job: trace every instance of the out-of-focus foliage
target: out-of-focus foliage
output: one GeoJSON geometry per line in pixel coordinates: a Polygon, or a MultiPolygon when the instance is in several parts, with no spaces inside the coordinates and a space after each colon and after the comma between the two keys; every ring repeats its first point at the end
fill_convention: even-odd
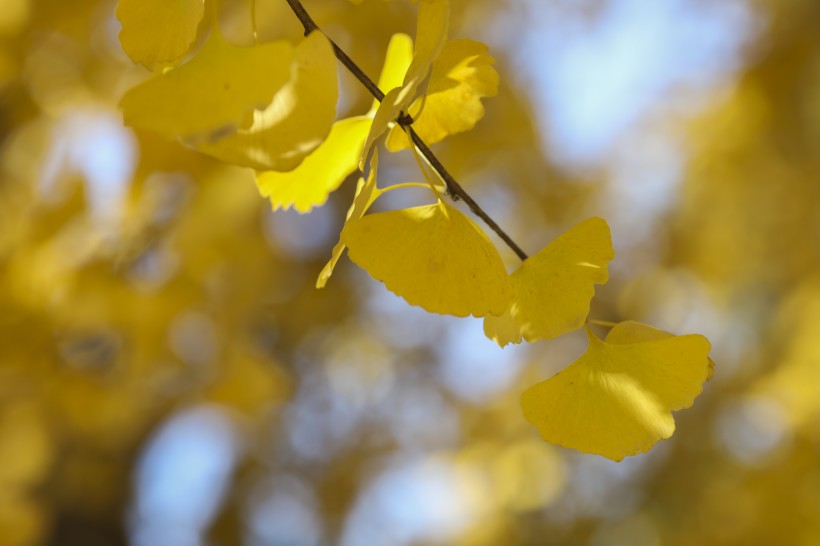
{"type": "Polygon", "coordinates": [[[190,0],[167,2],[160,0],[147,1],[139,0],[126,0],[118,3],[117,18],[122,22],[123,28],[119,35],[124,50],[134,62],[140,63],[152,70],[155,66],[174,62],[184,55],[195,40],[198,26],[204,15],[205,0],[190,0]]]}
{"type": "MultiPolygon", "coordinates": [[[[547,61],[517,63],[515,48],[528,15],[521,3],[453,1],[449,37],[488,41],[502,82],[481,123],[435,148],[449,168],[517,239],[533,253],[569,227],[594,214],[613,219],[613,242],[621,260],[593,307],[592,318],[616,321],[631,317],[676,332],[708,333],[718,365],[698,404],[676,418],[677,434],[652,452],[617,463],[547,445],[520,416],[519,393],[582,355],[584,336],[501,350],[483,337],[479,319],[456,320],[417,312],[343,262],[323,292],[314,288],[355,192],[355,176],[309,217],[270,211],[248,171],[226,166],[147,131],[125,129],[117,105],[127,89],[152,76],[122,53],[114,2],[103,0],[50,1],[8,0],[0,11],[0,79],[2,102],[0,193],[0,545],[196,545],[204,535],[215,544],[681,544],[815,544],[820,542],[820,413],[817,314],[820,310],[820,69],[819,6],[814,0],[725,2],[727,9],[753,12],[749,42],[738,61],[701,94],[650,113],[598,166],[580,172],[559,169],[545,143],[561,138],[536,127],[542,108],[528,74],[547,61]],[[627,190],[616,175],[630,157],[664,157],[646,136],[673,139],[683,160],[666,207],[652,215],[640,189],[651,172],[633,169],[627,190]]],[[[317,22],[375,77],[391,35],[415,32],[415,6],[407,2],[305,2],[317,22]]],[[[301,28],[282,0],[257,0],[258,41],[301,41],[301,28]]],[[[236,45],[254,44],[247,3],[226,4],[219,15],[222,32],[236,45]]],[[[551,8],[588,30],[617,0],[581,3],[556,0],[551,8]]],[[[339,118],[367,111],[372,101],[347,74],[340,74],[339,118]]],[[[413,159],[381,156],[387,179],[405,181],[413,159]]],[[[501,253],[511,271],[518,266],[512,255],[501,253]]]]}

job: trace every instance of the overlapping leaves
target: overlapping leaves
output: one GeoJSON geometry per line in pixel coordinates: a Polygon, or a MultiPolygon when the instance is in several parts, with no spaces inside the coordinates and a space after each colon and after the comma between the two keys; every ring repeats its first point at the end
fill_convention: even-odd
{"type": "Polygon", "coordinates": [[[292,170],[327,137],[335,117],[335,106],[338,93],[335,57],[327,37],[316,31],[295,47],[287,42],[274,42],[242,47],[231,44],[214,29],[202,49],[188,62],[157,75],[127,92],[120,103],[126,124],[179,139],[207,154],[234,164],[260,169],[292,170]]]}
{"type": "Polygon", "coordinates": [[[363,150],[361,165],[364,165],[369,152],[376,140],[386,132],[390,124],[418,98],[425,93],[430,76],[433,63],[444,45],[449,28],[449,0],[420,0],[419,4],[417,29],[414,54],[411,62],[406,71],[401,85],[388,91],[378,107],[363,150]]]}
{"type": "MultiPolygon", "coordinates": [[[[382,188],[377,185],[378,157],[375,145],[382,136],[391,152],[413,147],[405,126],[412,117],[415,134],[429,144],[474,127],[484,114],[482,99],[496,95],[499,79],[485,45],[469,40],[448,40],[449,0],[419,0],[415,46],[408,36],[395,34],[389,45],[379,85],[386,95],[365,114],[334,122],[337,96],[336,61],[329,40],[317,30],[295,46],[282,41],[241,48],[226,41],[215,26],[201,50],[186,63],[174,67],[194,43],[202,16],[203,0],[172,2],[121,0],[117,12],[123,27],[120,40],[131,59],[151,69],[166,69],[124,95],[121,106],[127,124],[175,138],[222,161],[256,169],[259,192],[270,200],[274,209],[292,207],[302,213],[322,204],[357,169],[363,171],[338,242],[315,285],[324,287],[346,247],[351,260],[408,302],[435,313],[483,317],[485,334],[500,345],[554,338],[585,325],[596,285],[608,282],[608,264],[614,257],[609,228],[604,220],[592,217],[563,233],[509,275],[491,239],[468,216],[442,201],[438,186],[417,158],[434,196],[433,204],[367,215],[372,204],[386,192],[408,184],[382,188]]],[[[675,430],[671,412],[690,406],[713,371],[708,341],[700,335],[676,336],[639,323],[627,322],[616,325],[603,341],[588,330],[589,348],[585,354],[561,373],[528,389],[522,397],[523,412],[547,441],[617,460],[645,451],[675,430]]]]}
{"type": "MultiPolygon", "coordinates": [[[[325,203],[330,193],[339,187],[346,178],[357,169],[364,144],[379,104],[375,102],[368,113],[335,122],[326,140],[294,170],[287,172],[265,171],[257,174],[257,185],[262,195],[269,198],[274,209],[286,209],[292,207],[303,213],[325,203]]],[[[412,57],[412,41],[408,35],[395,34],[390,41],[379,83],[380,89],[389,88],[399,85],[412,57]]]]}
{"type": "MultiPolygon", "coordinates": [[[[487,52],[487,45],[470,40],[452,40],[445,43],[440,54],[432,65],[429,83],[425,95],[409,107],[408,112],[414,119],[413,128],[426,144],[438,142],[450,135],[470,130],[485,115],[481,98],[496,96],[498,89],[498,75],[493,66],[494,60],[487,52]]],[[[400,127],[396,126],[389,133],[386,144],[392,152],[407,148],[407,142],[400,127]]]]}
{"type": "Polygon", "coordinates": [[[421,2],[415,54],[412,39],[404,34],[394,35],[388,46],[385,62],[378,86],[390,96],[411,97],[396,106],[388,96],[380,103],[376,101],[368,113],[336,122],[327,140],[296,169],[289,172],[260,172],[256,179],[261,193],[270,199],[274,209],[292,207],[301,212],[309,212],[313,207],[323,205],[329,194],[363,163],[374,142],[392,125],[387,147],[393,151],[407,148],[406,139],[401,128],[394,124],[397,113],[414,101],[422,115],[414,121],[414,128],[427,142],[437,142],[449,135],[472,128],[484,114],[481,98],[496,95],[499,77],[492,66],[493,61],[483,44],[467,40],[446,41],[447,2],[421,2]],[[425,22],[435,20],[438,24],[430,31],[425,22]],[[316,181],[305,185],[304,180],[316,181]]]}

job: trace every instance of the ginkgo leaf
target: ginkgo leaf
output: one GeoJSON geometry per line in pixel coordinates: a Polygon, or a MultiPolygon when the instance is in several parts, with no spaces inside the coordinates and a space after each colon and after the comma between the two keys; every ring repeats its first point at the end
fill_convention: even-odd
{"type": "MultiPolygon", "coordinates": [[[[607,343],[620,344],[624,344],[664,339],[675,337],[670,333],[636,321],[625,321],[618,324],[612,328],[606,338],[607,343]]],[[[711,379],[714,373],[715,363],[710,357],[707,379],[711,379]]]]}
{"type": "Polygon", "coordinates": [[[433,62],[439,54],[446,40],[449,27],[449,0],[420,0],[419,5],[415,48],[412,60],[405,74],[402,85],[387,92],[374,117],[374,121],[364,146],[360,163],[361,168],[366,163],[371,149],[376,140],[382,136],[391,124],[399,115],[404,110],[425,92],[430,75],[433,62]]]}
{"type": "Polygon", "coordinates": [[[347,245],[350,259],[376,279],[384,282],[387,288],[411,303],[432,312],[457,316],[499,314],[507,307],[509,300],[509,280],[500,257],[495,248],[480,228],[459,210],[440,202],[436,204],[369,215],[357,220],[349,221],[342,232],[341,240],[347,245]]]}
{"type": "Polygon", "coordinates": [[[120,103],[125,123],[130,126],[157,132],[173,138],[235,131],[251,122],[254,109],[263,108],[270,103],[275,95],[290,79],[293,48],[288,42],[265,43],[252,47],[240,47],[229,43],[217,32],[213,32],[198,54],[185,64],[158,75],[131,89],[125,94],[120,103]]]}
{"type": "MultiPolygon", "coordinates": [[[[359,179],[353,201],[346,215],[345,225],[352,220],[356,220],[362,218],[375,200],[381,195],[382,191],[378,189],[376,180],[378,168],[378,153],[376,150],[372,156],[368,177],[359,179]]],[[[340,239],[332,250],[331,258],[323,268],[316,282],[316,288],[323,288],[333,273],[335,266],[346,248],[346,246],[340,235],[340,239]]]]}
{"type": "Polygon", "coordinates": [[[261,195],[270,199],[273,209],[287,209],[292,207],[301,213],[309,212],[314,207],[323,205],[327,200],[330,193],[338,188],[348,175],[357,168],[362,147],[372,120],[366,116],[359,116],[338,121],[334,123],[326,140],[295,169],[288,172],[265,171],[257,174],[256,181],[261,195]]]}
{"type": "MultiPolygon", "coordinates": [[[[309,212],[314,207],[323,205],[329,196],[358,166],[363,145],[378,106],[376,101],[368,114],[337,121],[332,127],[327,139],[296,168],[288,172],[266,171],[257,173],[256,182],[261,195],[269,198],[274,209],[294,207],[300,213],[309,212]]],[[[381,89],[399,85],[412,56],[412,40],[406,34],[395,34],[389,43],[379,83],[381,89]]]]}
{"type": "MultiPolygon", "coordinates": [[[[494,60],[487,53],[487,45],[470,40],[453,40],[446,43],[433,65],[426,95],[412,106],[409,113],[414,117],[413,128],[427,144],[439,142],[449,135],[472,129],[485,113],[481,98],[495,96],[498,90],[498,74],[493,67],[494,60]],[[422,108],[420,115],[416,115],[416,105],[422,108]]],[[[387,139],[387,148],[392,151],[397,151],[408,147],[407,141],[399,127],[393,127],[387,139]]]]}
{"type": "Polygon", "coordinates": [[[510,276],[512,291],[510,306],[503,315],[486,317],[484,323],[484,333],[502,347],[509,343],[519,343],[524,339],[529,342],[557,337],[582,326],[589,312],[590,301],[594,295],[594,286],[608,281],[608,263],[614,258],[609,227],[602,218],[593,217],[575,226],[554,240],[537,254],[529,258],[510,276]]]}
{"type": "Polygon", "coordinates": [[[204,138],[195,136],[186,140],[201,151],[226,162],[261,170],[289,171],[297,167],[327,136],[335,119],[338,90],[336,59],[329,41],[321,32],[314,31],[295,48],[291,69],[291,79],[277,93],[265,108],[254,110],[252,124],[237,131],[212,133],[204,138]]]}
{"type": "Polygon", "coordinates": [[[158,64],[171,63],[184,55],[196,38],[198,26],[204,15],[204,0],[119,0],[116,15],[122,25],[119,37],[123,49],[133,62],[142,64],[151,71],[158,64]]]}
{"type": "Polygon", "coordinates": [[[368,134],[360,155],[360,169],[369,159],[370,151],[377,140],[383,135],[390,125],[402,111],[404,101],[403,97],[408,95],[411,90],[400,87],[388,91],[382,100],[379,107],[376,111],[368,134]]]}
{"type": "MultiPolygon", "coordinates": [[[[671,412],[689,407],[702,390],[702,385],[708,378],[710,344],[705,337],[698,335],[675,336],[631,343],[604,341],[587,329],[589,344],[587,351],[571,365],[551,378],[527,389],[520,398],[525,418],[535,426],[546,441],[586,453],[598,454],[618,462],[627,456],[646,452],[659,440],[669,438],[675,430],[675,423],[671,412]]],[[[614,337],[620,337],[616,326],[614,337]]]]}
{"type": "MultiPolygon", "coordinates": [[[[432,64],[440,52],[446,40],[449,29],[449,0],[419,0],[417,28],[414,53],[412,61],[406,72],[403,82],[403,87],[415,87],[419,93],[424,91],[422,83],[429,77],[432,64]],[[423,89],[417,89],[420,85],[423,89]]],[[[413,96],[412,101],[417,97],[413,96]]]]}
{"type": "MultiPolygon", "coordinates": [[[[402,85],[403,79],[413,58],[413,41],[411,37],[403,33],[397,33],[392,36],[388,46],[384,62],[378,83],[378,87],[383,91],[389,91],[402,85]]],[[[373,117],[378,109],[380,102],[374,99],[371,109],[370,116],[373,117]]]]}

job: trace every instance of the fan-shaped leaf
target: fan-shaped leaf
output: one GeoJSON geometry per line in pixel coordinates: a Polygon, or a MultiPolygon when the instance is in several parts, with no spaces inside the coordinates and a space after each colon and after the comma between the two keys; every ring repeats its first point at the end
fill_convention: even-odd
{"type": "Polygon", "coordinates": [[[586,352],[566,369],[547,380],[533,386],[523,393],[521,402],[525,417],[535,426],[546,441],[588,453],[598,454],[616,461],[628,456],[648,451],[658,440],[670,438],[676,427],[671,412],[691,406],[709,375],[709,342],[701,335],[674,336],[626,344],[617,326],[604,342],[588,330],[589,346],[586,352]]]}
{"type": "Polygon", "coordinates": [[[608,279],[608,263],[614,256],[609,229],[604,219],[593,217],[575,226],[554,240],[537,254],[529,258],[511,275],[512,297],[510,306],[502,316],[493,316],[485,318],[484,326],[485,334],[503,347],[509,343],[519,343],[523,339],[530,342],[557,337],[582,326],[589,312],[589,306],[594,293],[594,284],[604,284],[608,279]]]}
{"type": "Polygon", "coordinates": [[[211,133],[204,138],[194,137],[186,140],[201,151],[226,162],[262,170],[288,171],[297,167],[327,137],[335,118],[338,91],[336,59],[329,41],[324,35],[317,31],[312,33],[295,48],[291,70],[291,79],[276,94],[268,105],[262,109],[254,111],[251,124],[236,131],[211,133]]]}
{"type": "Polygon", "coordinates": [[[120,102],[126,125],[158,132],[170,137],[187,137],[221,132],[230,133],[250,123],[254,109],[263,108],[270,103],[276,93],[289,81],[293,48],[286,42],[265,43],[252,47],[241,47],[230,44],[215,31],[195,57],[185,64],[154,77],[128,91],[120,102]]]}
{"type": "Polygon", "coordinates": [[[375,214],[348,222],[342,233],[342,240],[348,247],[351,260],[369,272],[375,279],[383,281],[389,289],[412,304],[420,306],[431,312],[461,316],[473,315],[478,316],[503,312],[509,301],[509,280],[497,251],[479,227],[457,209],[440,202],[436,204],[375,214]]]}
{"type": "Polygon", "coordinates": [[[152,70],[159,64],[170,63],[183,56],[196,38],[198,25],[203,17],[204,9],[204,0],[119,0],[116,14],[122,26],[119,36],[123,49],[134,63],[139,63],[152,70]]]}

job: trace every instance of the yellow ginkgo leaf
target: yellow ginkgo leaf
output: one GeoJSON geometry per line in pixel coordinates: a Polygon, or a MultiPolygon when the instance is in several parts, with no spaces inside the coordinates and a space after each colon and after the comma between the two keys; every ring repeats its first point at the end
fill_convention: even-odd
{"type": "MultiPolygon", "coordinates": [[[[481,98],[495,96],[498,90],[498,74],[493,67],[493,59],[487,53],[487,45],[470,40],[453,40],[446,43],[434,63],[426,95],[412,106],[409,113],[414,116],[413,128],[427,144],[439,142],[449,135],[472,129],[485,113],[481,98]],[[416,115],[416,105],[422,108],[420,115],[416,115]]],[[[387,146],[392,152],[407,148],[407,141],[399,127],[393,127],[387,139],[387,146]]]]}
{"type": "MultiPolygon", "coordinates": [[[[386,92],[402,85],[403,79],[413,58],[413,41],[411,37],[406,34],[398,33],[392,36],[388,46],[385,59],[378,83],[379,89],[386,92]]],[[[373,117],[378,109],[380,102],[374,99],[369,115],[373,117]]]]}
{"type": "MultiPolygon", "coordinates": [[[[352,220],[356,220],[362,218],[375,200],[381,195],[382,191],[378,189],[376,180],[378,168],[378,153],[376,150],[372,156],[368,177],[359,179],[353,201],[347,213],[346,218],[345,225],[352,220]]],[[[340,239],[332,250],[332,254],[330,259],[321,271],[316,283],[316,288],[324,288],[332,274],[335,267],[346,247],[340,235],[340,239]]]]}
{"type": "MultiPolygon", "coordinates": [[[[645,324],[634,321],[625,321],[618,324],[612,328],[606,338],[607,343],[620,344],[625,344],[664,339],[674,337],[674,334],[661,330],[645,324]]],[[[707,379],[711,379],[714,373],[715,363],[710,357],[707,379]]]]}
{"type": "MultiPolygon", "coordinates": [[[[363,145],[378,106],[376,101],[368,114],[337,121],[332,127],[327,139],[296,168],[288,172],[267,171],[259,172],[256,179],[260,194],[269,198],[274,209],[294,207],[300,213],[309,212],[314,207],[323,205],[329,196],[358,166],[363,145]]],[[[406,34],[395,34],[389,43],[379,85],[381,89],[399,86],[412,56],[412,40],[406,34]]]]}
{"type": "Polygon", "coordinates": [[[287,209],[292,207],[301,213],[305,213],[326,202],[330,193],[339,187],[346,177],[357,168],[362,147],[372,120],[366,116],[359,116],[338,121],[334,123],[326,140],[295,169],[288,172],[266,171],[258,173],[256,181],[261,195],[270,199],[273,209],[287,209]]]}
{"type": "Polygon", "coordinates": [[[387,92],[376,111],[368,134],[364,145],[362,149],[359,163],[360,169],[363,169],[365,164],[369,161],[370,152],[377,139],[382,136],[388,128],[391,123],[395,120],[402,110],[404,102],[403,96],[406,96],[411,90],[400,87],[397,87],[387,92]]]}
{"type": "Polygon", "coordinates": [[[380,104],[364,146],[360,163],[362,169],[367,160],[372,146],[385,132],[391,123],[421,95],[425,92],[430,75],[433,62],[439,54],[446,40],[449,27],[449,0],[420,0],[419,5],[415,49],[411,63],[406,72],[401,86],[388,91],[380,104]]]}
{"type": "MultiPolygon", "coordinates": [[[[412,61],[406,72],[403,82],[403,87],[420,87],[429,77],[432,64],[440,52],[446,40],[449,29],[449,0],[419,0],[417,28],[414,53],[412,61]]],[[[422,87],[419,92],[425,91],[422,87]]]]}
{"type": "Polygon", "coordinates": [[[595,285],[605,283],[608,279],[608,264],[614,256],[609,227],[602,218],[593,217],[575,226],[554,240],[537,254],[527,259],[511,276],[512,296],[510,306],[503,315],[486,317],[484,323],[484,333],[502,347],[509,343],[519,343],[524,339],[529,342],[541,339],[551,339],[581,327],[586,320],[595,285]]]}
{"type": "Polygon", "coordinates": [[[126,125],[161,133],[174,139],[222,133],[228,134],[250,124],[254,110],[269,105],[276,94],[290,79],[293,48],[288,42],[265,43],[252,47],[240,47],[229,43],[217,32],[213,32],[198,54],[185,64],[157,76],[129,90],[120,102],[126,125]]]}
{"type": "Polygon", "coordinates": [[[411,304],[420,306],[430,312],[459,316],[499,314],[507,307],[509,300],[509,279],[496,249],[477,225],[455,208],[440,202],[436,204],[374,214],[348,222],[341,235],[342,242],[347,245],[350,259],[411,304]]]}
{"type": "Polygon", "coordinates": [[[295,49],[291,66],[291,79],[276,94],[268,105],[253,112],[252,123],[235,131],[212,133],[204,137],[193,137],[185,140],[201,151],[226,162],[261,170],[289,171],[297,167],[305,157],[318,147],[327,136],[335,119],[338,90],[336,59],[329,41],[321,32],[315,31],[303,40],[295,49]]]}
{"type": "Polygon", "coordinates": [[[133,62],[141,64],[152,71],[157,64],[170,63],[180,58],[187,52],[197,35],[197,28],[204,15],[204,0],[119,0],[116,15],[123,26],[119,36],[122,47],[133,62]]]}
{"type": "Polygon", "coordinates": [[[659,440],[669,438],[675,430],[675,423],[671,412],[689,407],[702,390],[702,385],[708,378],[710,344],[705,337],[698,335],[675,336],[632,343],[614,343],[609,339],[602,341],[588,329],[589,346],[586,352],[568,367],[551,378],[527,389],[520,398],[525,418],[535,426],[546,441],[586,453],[598,454],[618,462],[627,456],[646,452],[659,440]]]}

